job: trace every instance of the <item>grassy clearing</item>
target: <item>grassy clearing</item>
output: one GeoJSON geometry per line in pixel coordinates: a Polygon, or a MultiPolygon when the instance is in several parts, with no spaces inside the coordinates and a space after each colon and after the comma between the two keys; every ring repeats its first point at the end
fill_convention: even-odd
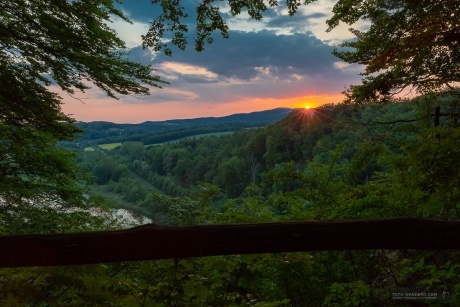
{"type": "MultiPolygon", "coordinates": [[[[217,132],[201,134],[190,136],[184,137],[179,139],[157,143],[146,145],[149,146],[154,146],[166,144],[172,144],[180,142],[181,140],[188,139],[199,139],[204,137],[213,136],[219,136],[226,135],[234,133],[234,131],[230,131],[226,132],[217,132]]],[[[120,142],[116,143],[99,144],[98,147],[105,150],[112,150],[117,147],[123,145],[121,144],[123,143],[120,142]]],[[[91,150],[91,147],[88,147],[88,150],[91,150]]]]}
{"type": "Polygon", "coordinates": [[[101,149],[108,150],[112,150],[117,147],[121,146],[122,144],[120,141],[119,143],[115,143],[101,144],[97,146],[101,148],[101,149]]]}
{"type": "Polygon", "coordinates": [[[217,132],[201,134],[189,136],[178,139],[177,139],[170,141],[165,141],[165,142],[150,144],[146,146],[153,146],[167,144],[174,144],[186,139],[199,139],[204,137],[213,136],[221,136],[231,134],[235,132],[233,131],[229,131],[227,132],[217,132]]]}

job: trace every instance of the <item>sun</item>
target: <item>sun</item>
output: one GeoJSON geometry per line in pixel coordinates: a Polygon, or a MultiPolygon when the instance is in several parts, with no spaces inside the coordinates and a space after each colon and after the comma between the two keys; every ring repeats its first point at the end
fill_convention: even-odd
{"type": "Polygon", "coordinates": [[[309,110],[311,107],[308,105],[306,105],[305,108],[307,110],[309,110]]]}

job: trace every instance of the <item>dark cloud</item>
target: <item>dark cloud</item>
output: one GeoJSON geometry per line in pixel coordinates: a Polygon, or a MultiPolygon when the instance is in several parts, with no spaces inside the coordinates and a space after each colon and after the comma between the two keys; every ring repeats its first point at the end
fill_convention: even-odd
{"type": "Polygon", "coordinates": [[[308,18],[312,18],[314,14],[306,16],[299,13],[292,16],[278,15],[277,15],[272,18],[271,18],[265,23],[266,27],[273,28],[283,28],[290,27],[297,28],[301,26],[304,27],[309,24],[308,18]]]}
{"type": "Polygon", "coordinates": [[[141,46],[137,46],[132,48],[128,50],[127,58],[132,61],[137,62],[144,65],[152,65],[152,61],[153,55],[150,49],[145,49],[141,46]]]}
{"type": "Polygon", "coordinates": [[[331,53],[333,48],[319,40],[310,33],[287,35],[277,35],[273,32],[264,30],[259,32],[243,32],[231,31],[229,39],[216,38],[213,44],[207,46],[204,52],[198,53],[190,48],[183,52],[175,52],[171,58],[159,53],[154,62],[159,63],[163,61],[173,61],[201,66],[221,76],[246,80],[250,80],[256,77],[260,72],[260,68],[272,68],[272,72],[278,75],[289,74],[305,74],[333,69],[333,62],[338,60],[331,53]]]}
{"type": "Polygon", "coordinates": [[[181,81],[189,83],[215,83],[219,82],[219,80],[214,78],[209,78],[199,75],[181,74],[179,74],[179,78],[181,78],[181,81]]]}
{"type": "MultiPolygon", "coordinates": [[[[162,12],[161,8],[159,4],[154,4],[149,0],[125,0],[122,4],[117,5],[118,8],[126,12],[132,21],[145,22],[149,22],[157,18],[162,12]]],[[[191,1],[187,0],[182,2],[182,6],[184,7],[184,11],[194,20],[195,12],[196,1],[191,1]]]]}
{"type": "MultiPolygon", "coordinates": [[[[155,55],[149,50],[144,50],[140,47],[131,48],[130,59],[158,68],[158,73],[171,83],[167,90],[155,92],[146,102],[159,102],[181,100],[208,103],[224,103],[252,97],[257,98],[279,98],[303,96],[309,93],[340,93],[347,85],[359,82],[360,78],[355,67],[339,66],[334,64],[340,60],[331,55],[334,47],[325,43],[309,32],[294,33],[290,35],[281,35],[269,30],[264,30],[257,32],[229,31],[230,39],[224,39],[216,33],[213,44],[205,46],[205,51],[197,53],[191,36],[189,45],[185,51],[174,50],[172,58],[160,53],[155,55]],[[179,69],[169,69],[165,62],[170,62],[195,66],[201,70],[196,72],[191,71],[183,72],[179,69]]],[[[269,10],[270,18],[266,19],[268,28],[307,29],[309,19],[324,17],[323,13],[289,16],[279,16],[276,10],[269,10]]],[[[140,7],[135,7],[135,3],[146,3],[153,8],[148,0],[129,1],[124,5],[133,20],[142,21],[151,20],[152,13],[140,7]]],[[[190,9],[195,7],[196,1],[183,1],[190,9]]],[[[224,18],[232,18],[227,14],[224,18]]]]}
{"type": "Polygon", "coordinates": [[[313,13],[304,15],[306,19],[313,18],[324,18],[328,17],[328,15],[324,13],[318,12],[313,13]]]}

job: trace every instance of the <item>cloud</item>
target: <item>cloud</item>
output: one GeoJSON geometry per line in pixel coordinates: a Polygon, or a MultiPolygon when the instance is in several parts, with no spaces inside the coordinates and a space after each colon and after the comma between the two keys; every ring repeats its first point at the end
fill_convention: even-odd
{"type": "Polygon", "coordinates": [[[351,64],[341,61],[336,61],[335,63],[334,61],[334,66],[336,69],[340,69],[342,71],[351,75],[357,75],[364,71],[364,67],[363,65],[355,64],[351,64]]]}
{"type": "Polygon", "coordinates": [[[122,40],[125,41],[126,46],[130,48],[138,46],[142,44],[142,40],[141,35],[147,33],[149,27],[148,23],[142,22],[132,21],[132,23],[129,23],[116,16],[112,18],[112,23],[108,24],[109,27],[113,29],[122,40]]]}
{"type": "Polygon", "coordinates": [[[127,0],[120,4],[115,2],[116,7],[124,12],[131,21],[135,21],[148,24],[149,22],[158,17],[161,13],[161,9],[159,5],[155,5],[149,0],[127,0]]]}
{"type": "Polygon", "coordinates": [[[154,60],[156,55],[153,51],[149,49],[145,49],[141,46],[138,45],[127,50],[127,56],[126,56],[129,60],[145,65],[152,65],[153,61],[154,60]]]}
{"type": "Polygon", "coordinates": [[[181,79],[185,82],[192,83],[207,83],[211,82],[213,83],[218,81],[218,76],[216,73],[212,72],[205,68],[200,66],[180,63],[176,62],[164,62],[159,65],[158,70],[160,73],[166,76],[166,79],[172,79],[176,80],[181,79]]]}
{"type": "MultiPolygon", "coordinates": [[[[222,6],[222,11],[230,26],[229,39],[223,39],[215,32],[213,44],[205,46],[205,50],[199,53],[194,50],[193,36],[194,12],[197,1],[182,1],[189,14],[189,45],[185,51],[175,50],[172,57],[141,48],[141,35],[146,33],[149,21],[154,20],[160,13],[159,8],[147,0],[126,1],[121,7],[132,21],[132,25],[116,19],[112,26],[127,43],[129,53],[127,57],[133,61],[152,66],[154,73],[170,83],[162,89],[152,88],[150,96],[134,96],[120,97],[112,112],[127,112],[132,109],[132,119],[135,111],[145,120],[154,120],[139,110],[149,110],[153,115],[157,109],[158,114],[175,114],[174,117],[190,117],[194,111],[198,117],[208,114],[217,115],[220,110],[229,114],[233,112],[259,110],[280,106],[297,107],[307,101],[314,105],[326,102],[338,102],[341,98],[340,94],[347,85],[359,83],[361,79],[358,74],[361,69],[360,65],[347,65],[331,55],[335,44],[350,36],[344,27],[327,34],[325,21],[331,14],[332,7],[337,0],[319,0],[305,7],[301,6],[297,15],[290,17],[285,14],[285,8],[281,7],[267,11],[262,21],[254,21],[245,13],[233,18],[228,12],[228,7],[222,6]],[[172,109],[167,112],[168,105],[172,109]]],[[[99,99],[105,99],[103,95],[95,90],[89,90],[84,97],[99,99]]],[[[118,114],[119,121],[122,121],[123,114],[118,114]]]]}
{"type": "MultiPolygon", "coordinates": [[[[272,73],[282,77],[286,74],[300,74],[313,71],[327,71],[334,68],[333,64],[336,60],[331,54],[333,48],[319,40],[310,33],[289,35],[278,35],[271,31],[264,30],[259,32],[252,32],[230,31],[230,40],[216,39],[212,45],[208,45],[204,52],[198,53],[190,49],[183,52],[175,52],[172,58],[175,62],[186,63],[203,67],[216,74],[228,78],[235,78],[249,81],[260,74],[260,68],[272,67],[272,73]]],[[[170,59],[159,53],[154,62],[159,63],[170,59]]]]}
{"type": "Polygon", "coordinates": [[[135,95],[121,96],[119,102],[122,104],[136,105],[139,104],[155,104],[175,102],[191,102],[200,101],[199,93],[196,92],[183,87],[165,87],[161,89],[152,87],[150,89],[151,94],[147,96],[145,95],[135,95]]]}
{"type": "MultiPolygon", "coordinates": [[[[230,15],[230,8],[227,2],[215,2],[211,4],[218,7],[224,20],[228,23],[230,29],[234,31],[257,32],[264,29],[274,31],[278,34],[283,34],[304,33],[309,30],[318,38],[331,44],[337,44],[354,36],[348,31],[348,25],[342,25],[333,31],[328,33],[326,31],[327,27],[326,20],[332,16],[332,10],[337,0],[318,0],[307,5],[303,5],[299,7],[297,13],[293,16],[289,16],[284,2],[280,1],[278,7],[270,8],[264,12],[262,20],[253,20],[244,9],[240,15],[234,16],[230,15]]],[[[128,25],[125,23],[117,21],[120,25],[114,26],[122,36],[136,33],[137,41],[139,40],[141,35],[146,33],[150,22],[160,16],[162,12],[160,6],[147,0],[138,0],[136,1],[126,1],[118,7],[133,21],[134,25],[128,25]]],[[[196,8],[201,1],[181,1],[181,5],[189,17],[181,19],[189,28],[188,36],[192,40],[196,22],[196,8]]],[[[357,28],[361,28],[360,23],[357,28]]]]}
{"type": "Polygon", "coordinates": [[[283,29],[290,28],[290,32],[294,33],[299,32],[295,30],[305,31],[311,23],[309,19],[324,19],[328,16],[326,14],[319,12],[309,14],[305,14],[300,10],[298,13],[292,16],[288,16],[280,14],[270,19],[265,22],[265,28],[272,29],[283,29]]]}
{"type": "MultiPolygon", "coordinates": [[[[208,45],[205,51],[199,53],[190,48],[182,52],[175,52],[171,58],[161,53],[155,54],[139,46],[131,49],[129,58],[157,69],[155,73],[172,84],[161,90],[154,89],[151,96],[143,98],[141,103],[155,103],[171,101],[188,101],[199,103],[223,104],[239,100],[261,98],[280,99],[284,97],[301,96],[321,93],[332,94],[340,93],[349,84],[359,80],[356,66],[346,66],[331,54],[333,47],[316,38],[311,32],[287,35],[265,30],[256,32],[230,31],[230,39],[216,39],[212,45],[208,45]]],[[[130,99],[126,103],[138,103],[130,99]]]]}

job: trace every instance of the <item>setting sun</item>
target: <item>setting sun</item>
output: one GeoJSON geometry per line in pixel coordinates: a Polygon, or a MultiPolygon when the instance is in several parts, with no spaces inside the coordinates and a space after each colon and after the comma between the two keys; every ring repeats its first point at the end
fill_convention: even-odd
{"type": "Polygon", "coordinates": [[[310,107],[308,104],[306,107],[305,105],[305,109],[308,109],[306,110],[310,109],[310,107]]]}

